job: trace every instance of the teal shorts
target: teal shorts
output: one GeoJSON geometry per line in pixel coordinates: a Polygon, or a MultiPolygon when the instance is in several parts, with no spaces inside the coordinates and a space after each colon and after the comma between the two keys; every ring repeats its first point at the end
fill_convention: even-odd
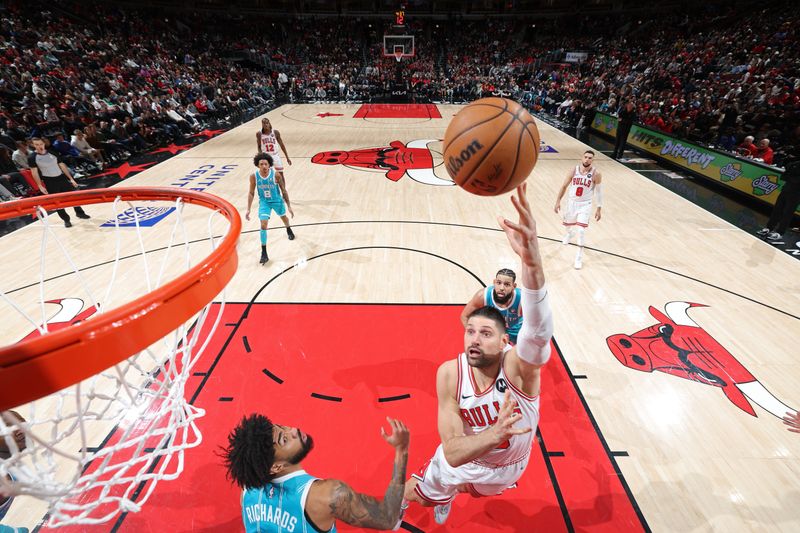
{"type": "Polygon", "coordinates": [[[277,201],[261,202],[259,206],[259,220],[269,220],[272,210],[279,216],[285,216],[286,212],[286,207],[285,203],[282,199],[277,201]]]}

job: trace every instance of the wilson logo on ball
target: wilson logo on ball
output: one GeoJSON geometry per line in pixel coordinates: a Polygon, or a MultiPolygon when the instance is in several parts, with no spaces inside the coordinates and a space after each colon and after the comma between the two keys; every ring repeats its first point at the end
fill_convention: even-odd
{"type": "Polygon", "coordinates": [[[531,173],[538,159],[540,136],[534,120],[523,106],[511,100],[493,97],[477,100],[460,109],[447,126],[444,138],[444,161],[447,172],[457,185],[468,192],[483,196],[492,196],[509,192],[526,180],[531,173]]]}
{"type": "Polygon", "coordinates": [[[483,146],[477,140],[473,140],[466,148],[462,150],[458,156],[450,156],[446,164],[448,171],[451,175],[455,175],[474,154],[479,150],[483,149],[483,146]]]}

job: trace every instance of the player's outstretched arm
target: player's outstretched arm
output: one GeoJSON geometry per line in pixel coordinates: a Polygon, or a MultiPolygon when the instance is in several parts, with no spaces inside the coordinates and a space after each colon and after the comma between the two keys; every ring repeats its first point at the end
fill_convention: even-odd
{"type": "Polygon", "coordinates": [[[522,263],[521,282],[525,288],[537,290],[544,286],[545,280],[539,248],[537,229],[526,194],[528,184],[524,183],[516,189],[516,193],[512,195],[511,200],[519,216],[517,224],[503,217],[498,217],[498,222],[504,231],[513,250],[520,258],[522,263]]]}
{"type": "MultiPolygon", "coordinates": [[[[408,455],[409,432],[403,422],[386,417],[393,431],[388,436],[381,427],[383,439],[395,448],[395,456],[391,480],[382,500],[358,492],[344,482],[337,480],[324,480],[313,484],[308,500],[327,503],[327,514],[330,521],[337,519],[357,527],[382,530],[393,529],[400,516],[400,508],[403,496],[408,455]]],[[[332,524],[316,523],[317,526],[329,529],[332,524]]]]}
{"type": "Polygon", "coordinates": [[[463,326],[466,327],[469,315],[474,311],[484,305],[483,290],[478,290],[475,294],[465,306],[461,314],[461,321],[463,326]]]}
{"type": "MultiPolygon", "coordinates": [[[[511,355],[524,364],[520,369],[525,377],[533,377],[533,372],[546,363],[550,356],[550,342],[553,332],[552,312],[550,307],[538,242],[536,226],[526,194],[526,184],[522,184],[511,198],[513,204],[519,215],[518,223],[500,217],[498,221],[505,232],[512,247],[522,261],[521,280],[523,285],[522,290],[521,307],[523,320],[516,346],[511,355]]],[[[538,385],[533,385],[537,390],[526,392],[538,393],[538,385]]]]}
{"type": "Polygon", "coordinates": [[[452,467],[458,467],[484,455],[489,451],[499,446],[513,436],[530,432],[532,428],[513,428],[514,424],[520,419],[520,415],[513,412],[517,405],[515,401],[510,399],[508,392],[500,410],[497,422],[490,428],[480,433],[473,435],[465,435],[458,404],[454,396],[459,393],[456,389],[457,375],[456,361],[449,361],[440,366],[437,376],[437,393],[439,400],[438,427],[443,447],[445,458],[452,467]]]}

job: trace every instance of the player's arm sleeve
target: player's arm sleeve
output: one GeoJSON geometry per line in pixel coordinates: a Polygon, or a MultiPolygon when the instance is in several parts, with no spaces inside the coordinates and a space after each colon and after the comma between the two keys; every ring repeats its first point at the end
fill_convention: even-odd
{"type": "Polygon", "coordinates": [[[549,360],[551,352],[550,340],[553,334],[553,322],[547,285],[536,290],[521,288],[521,306],[523,319],[516,346],[517,357],[526,363],[537,366],[542,366],[549,360]]]}

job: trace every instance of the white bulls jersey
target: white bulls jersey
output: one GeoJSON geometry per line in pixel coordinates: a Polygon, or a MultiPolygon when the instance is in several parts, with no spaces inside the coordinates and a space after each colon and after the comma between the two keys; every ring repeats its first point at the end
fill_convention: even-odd
{"type": "Polygon", "coordinates": [[[495,423],[507,388],[511,390],[511,396],[518,404],[518,411],[522,418],[515,424],[516,428],[530,427],[533,431],[520,435],[515,435],[508,441],[473,462],[483,466],[498,468],[523,461],[529,456],[539,419],[539,396],[531,397],[516,388],[505,375],[503,368],[504,352],[498,375],[492,385],[484,391],[479,391],[466,357],[463,353],[458,356],[458,385],[457,390],[459,407],[466,435],[477,434],[485,430],[495,423]]]}
{"type": "Polygon", "coordinates": [[[278,155],[278,148],[279,146],[273,129],[269,134],[265,134],[259,130],[259,138],[261,150],[263,152],[272,155],[278,155]]]}
{"type": "Polygon", "coordinates": [[[568,199],[572,202],[587,202],[592,200],[595,183],[593,177],[596,170],[591,166],[586,174],[581,173],[583,167],[580,163],[576,167],[568,189],[568,199]]]}

